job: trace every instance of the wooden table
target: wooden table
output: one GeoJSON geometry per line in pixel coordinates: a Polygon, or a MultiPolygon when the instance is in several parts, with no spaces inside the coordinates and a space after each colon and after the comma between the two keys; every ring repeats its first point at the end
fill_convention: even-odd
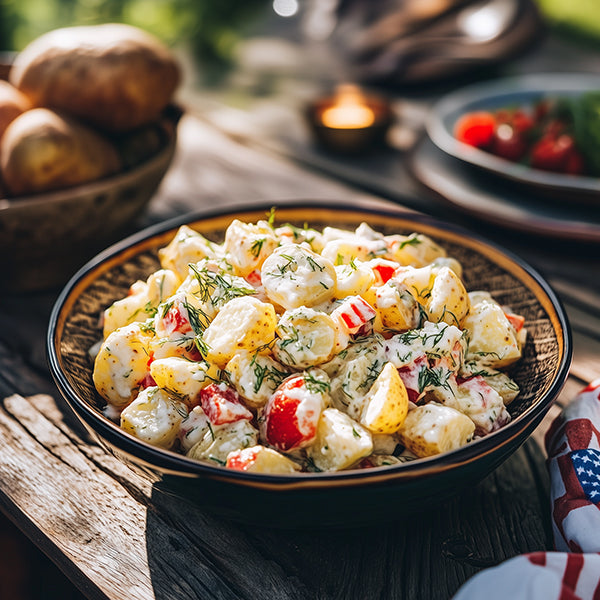
{"type": "MultiPolygon", "coordinates": [[[[45,359],[45,333],[50,310],[59,290],[0,297],[0,488],[0,510],[59,567],[85,598],[109,600],[278,599],[326,599],[449,598],[463,582],[479,570],[524,552],[552,549],[548,478],[541,439],[550,421],[582,385],[600,375],[600,252],[596,246],[586,254],[548,243],[515,240],[502,231],[488,231],[543,271],[561,295],[573,324],[575,351],[572,372],[560,398],[533,437],[498,469],[473,489],[464,490],[435,510],[372,527],[325,531],[281,531],[231,523],[208,515],[182,499],[164,495],[92,442],[72,417],[50,379],[45,359]]],[[[192,210],[267,201],[275,204],[306,198],[398,208],[398,197],[391,201],[299,164],[284,148],[252,135],[252,124],[236,111],[239,127],[232,129],[231,110],[195,97],[194,109],[180,122],[179,144],[174,163],[147,211],[134,225],[133,229],[192,210]]],[[[419,208],[451,220],[459,220],[421,192],[407,187],[407,198],[418,192],[419,208]]],[[[49,578],[60,598],[81,597],[49,578]]],[[[0,598],[18,598],[3,593],[0,581],[0,598]]]]}

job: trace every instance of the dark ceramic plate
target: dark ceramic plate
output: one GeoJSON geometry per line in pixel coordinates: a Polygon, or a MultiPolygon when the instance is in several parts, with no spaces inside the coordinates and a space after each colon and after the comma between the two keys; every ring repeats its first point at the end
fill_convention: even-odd
{"type": "Polygon", "coordinates": [[[435,193],[440,201],[469,216],[516,231],[529,237],[533,235],[573,242],[600,243],[600,210],[592,210],[584,204],[574,204],[569,196],[559,202],[530,193],[522,185],[517,188],[505,179],[500,180],[440,150],[427,136],[423,136],[410,156],[411,172],[419,182],[435,193]]]}
{"type": "Polygon", "coordinates": [[[541,97],[576,97],[588,91],[600,90],[600,75],[586,74],[563,74],[550,73],[503,79],[469,86],[450,93],[433,106],[426,124],[427,133],[435,145],[449,155],[489,173],[525,186],[536,193],[567,200],[594,203],[600,201],[600,178],[568,175],[543,171],[510,161],[458,141],[453,134],[456,122],[463,115],[472,111],[493,110],[509,106],[529,106],[541,97]]]}
{"type": "Polygon", "coordinates": [[[154,227],[113,246],[83,267],[69,282],[57,300],[50,319],[47,346],[51,371],[68,404],[99,443],[164,489],[188,497],[201,506],[227,517],[280,526],[357,524],[412,512],[432,502],[437,502],[482,479],[513,453],[530,435],[542,419],[565,382],[571,359],[571,340],[566,316],[555,294],[535,270],[501,249],[456,228],[413,213],[337,208],[305,203],[301,205],[277,208],[277,221],[322,228],[327,225],[352,228],[364,221],[387,233],[423,232],[441,243],[464,265],[466,289],[484,288],[494,293],[497,299],[525,316],[529,335],[522,359],[511,373],[523,391],[510,406],[513,421],[498,431],[453,452],[390,467],[327,473],[301,473],[288,476],[257,474],[229,470],[151,446],[129,435],[101,413],[104,402],[94,390],[89,348],[101,338],[98,318],[105,307],[125,294],[132,281],[145,278],[158,267],[157,249],[167,244],[181,224],[187,224],[217,242],[233,218],[252,222],[265,217],[268,207],[193,215],[154,227]]]}

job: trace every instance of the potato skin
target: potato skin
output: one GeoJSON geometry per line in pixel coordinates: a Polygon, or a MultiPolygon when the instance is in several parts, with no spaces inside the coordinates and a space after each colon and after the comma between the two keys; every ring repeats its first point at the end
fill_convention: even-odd
{"type": "Polygon", "coordinates": [[[44,108],[36,108],[21,114],[9,125],[0,143],[0,164],[2,172],[2,179],[7,192],[14,196],[65,188],[87,182],[96,180],[119,171],[121,167],[119,156],[112,144],[95,131],[75,120],[44,108]]]}
{"type": "Polygon", "coordinates": [[[179,66],[168,48],[152,35],[135,27],[123,24],[108,23],[100,25],[69,27],[54,30],[37,38],[18,54],[10,72],[9,81],[29,98],[33,105],[50,108],[73,115],[109,131],[127,131],[155,120],[171,100],[181,78],[179,66]]]}
{"type": "Polygon", "coordinates": [[[0,80],[0,139],[9,124],[18,116],[31,108],[30,102],[26,96],[5,80],[0,80]]]}

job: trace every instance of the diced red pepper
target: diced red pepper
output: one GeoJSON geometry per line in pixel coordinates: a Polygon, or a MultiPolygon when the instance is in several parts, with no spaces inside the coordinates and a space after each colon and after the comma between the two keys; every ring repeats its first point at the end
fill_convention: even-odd
{"type": "Polygon", "coordinates": [[[409,400],[414,403],[417,403],[421,395],[421,391],[419,388],[419,374],[421,370],[429,367],[427,355],[424,353],[417,355],[411,363],[398,368],[398,372],[406,388],[409,400]]]}
{"type": "Polygon", "coordinates": [[[181,333],[188,333],[193,330],[186,312],[180,304],[177,302],[172,304],[162,317],[162,325],[166,332],[169,334],[176,332],[181,333]]]}
{"type": "Polygon", "coordinates": [[[212,424],[219,425],[235,422],[241,420],[251,420],[253,415],[241,402],[238,393],[232,388],[226,384],[222,383],[212,383],[200,391],[200,403],[209,420],[212,424]]]}
{"type": "Polygon", "coordinates": [[[306,386],[303,376],[297,376],[284,381],[270,398],[265,408],[263,430],[266,441],[272,446],[282,451],[288,451],[308,445],[315,438],[317,426],[322,407],[320,399],[316,404],[315,395],[308,392],[302,393],[306,386]]]}
{"type": "Polygon", "coordinates": [[[382,262],[377,264],[373,267],[373,271],[377,274],[379,279],[384,283],[393,277],[397,267],[395,267],[392,265],[382,262]]]}
{"type": "Polygon", "coordinates": [[[260,270],[254,270],[245,277],[246,281],[252,286],[256,288],[261,286],[262,284],[261,274],[260,270]]]}
{"type": "Polygon", "coordinates": [[[157,385],[154,379],[151,375],[150,373],[147,373],[144,378],[140,381],[140,384],[139,384],[142,389],[145,389],[149,387],[153,387],[157,385]]]}
{"type": "Polygon", "coordinates": [[[227,458],[226,467],[235,470],[246,471],[255,461],[260,451],[260,447],[252,447],[250,448],[242,449],[231,452],[227,458]]]}
{"type": "Polygon", "coordinates": [[[506,317],[517,332],[518,332],[523,328],[525,320],[523,316],[511,313],[505,313],[506,317]]]}
{"type": "Polygon", "coordinates": [[[369,303],[360,296],[350,296],[345,298],[342,304],[334,310],[334,315],[339,317],[346,327],[350,334],[355,334],[366,324],[376,316],[376,311],[369,303]]]}

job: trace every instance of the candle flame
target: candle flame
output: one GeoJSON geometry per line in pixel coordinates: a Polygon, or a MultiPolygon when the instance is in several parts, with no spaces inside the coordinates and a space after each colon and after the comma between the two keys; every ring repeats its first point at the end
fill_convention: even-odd
{"type": "Polygon", "coordinates": [[[341,129],[367,128],[373,124],[375,120],[375,115],[372,109],[366,105],[366,100],[358,87],[351,85],[345,85],[339,87],[336,94],[336,103],[330,107],[323,111],[321,118],[323,125],[330,128],[341,129]]]}

